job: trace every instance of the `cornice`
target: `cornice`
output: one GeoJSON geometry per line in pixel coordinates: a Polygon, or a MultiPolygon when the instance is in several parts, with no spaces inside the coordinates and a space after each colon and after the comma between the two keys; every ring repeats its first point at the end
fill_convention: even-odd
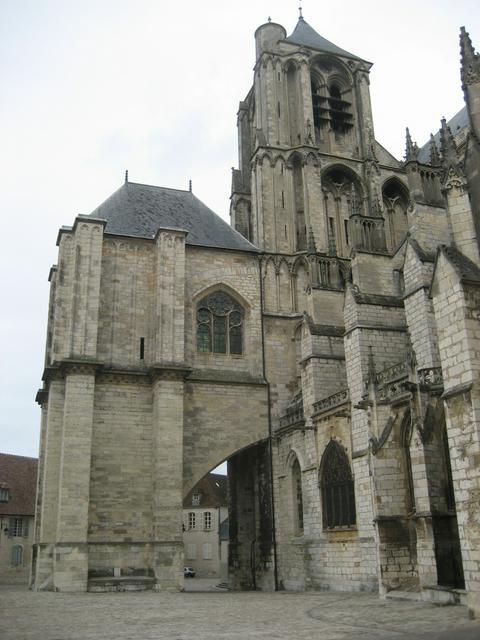
{"type": "Polygon", "coordinates": [[[149,375],[153,382],[160,380],[185,380],[190,375],[192,371],[191,367],[186,366],[184,363],[155,363],[149,370],[149,375]]]}
{"type": "Polygon", "coordinates": [[[42,388],[40,389],[38,389],[38,390],[35,397],[35,402],[41,406],[48,401],[48,389],[42,388]]]}

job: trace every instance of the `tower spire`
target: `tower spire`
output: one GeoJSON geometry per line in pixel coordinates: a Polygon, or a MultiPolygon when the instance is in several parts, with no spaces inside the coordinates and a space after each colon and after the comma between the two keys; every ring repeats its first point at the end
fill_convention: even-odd
{"type": "Polygon", "coordinates": [[[405,158],[407,162],[409,161],[416,160],[418,153],[418,147],[416,143],[412,141],[409,129],[407,126],[406,131],[406,149],[405,158]]]}
{"type": "Polygon", "coordinates": [[[444,116],[441,121],[440,137],[441,141],[441,146],[442,162],[444,169],[448,170],[451,167],[457,168],[458,164],[458,158],[456,145],[451,131],[444,116]]]}
{"type": "Polygon", "coordinates": [[[299,0],[299,8],[298,6],[299,12],[299,20],[303,20],[302,5],[302,0],[299,0]]]}
{"type": "Polygon", "coordinates": [[[436,142],[432,133],[430,135],[430,164],[433,165],[438,165],[441,163],[440,160],[440,156],[438,148],[436,142]]]}
{"type": "Polygon", "coordinates": [[[461,68],[462,87],[465,92],[467,86],[475,83],[480,82],[480,54],[476,53],[468,32],[466,32],[465,28],[462,25],[460,35],[461,68]]]}

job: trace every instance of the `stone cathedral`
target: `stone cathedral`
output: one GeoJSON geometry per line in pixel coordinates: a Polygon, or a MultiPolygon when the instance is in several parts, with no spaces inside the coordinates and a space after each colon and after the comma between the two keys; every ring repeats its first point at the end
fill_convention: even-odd
{"type": "Polygon", "coordinates": [[[72,226],[60,228],[58,262],[50,271],[51,289],[43,386],[36,397],[43,410],[32,588],[67,591],[183,588],[182,499],[206,473],[228,459],[230,536],[229,579],[232,589],[329,589],[408,593],[428,601],[467,602],[472,612],[480,614],[480,266],[478,239],[480,220],[480,59],[463,27],[460,34],[462,83],[466,106],[421,147],[407,132],[406,160],[397,160],[375,138],[369,92],[370,63],[326,40],[301,17],[290,37],[281,25],[269,22],[257,28],[253,86],[238,110],[239,167],[232,172],[231,227],[189,192],[127,181],[90,215],[78,215],[72,226]]]}

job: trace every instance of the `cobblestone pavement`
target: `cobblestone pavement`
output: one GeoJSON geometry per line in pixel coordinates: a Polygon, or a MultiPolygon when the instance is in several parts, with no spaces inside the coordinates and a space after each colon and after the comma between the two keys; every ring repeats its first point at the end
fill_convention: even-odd
{"type": "Polygon", "coordinates": [[[403,601],[381,601],[375,595],[359,593],[276,593],[215,591],[179,593],[130,593],[94,594],[35,593],[20,589],[3,587],[0,591],[0,639],[5,640],[164,640],[241,640],[248,639],[277,640],[480,640],[480,623],[468,620],[466,608],[458,606],[439,606],[403,601]]]}

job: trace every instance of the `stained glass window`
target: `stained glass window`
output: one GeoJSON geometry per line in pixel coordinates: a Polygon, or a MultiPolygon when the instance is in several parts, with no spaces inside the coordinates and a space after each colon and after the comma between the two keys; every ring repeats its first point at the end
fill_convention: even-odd
{"type": "Polygon", "coordinates": [[[201,300],[197,308],[197,351],[201,352],[239,355],[243,354],[243,309],[236,301],[223,291],[218,291],[201,300]]]}
{"type": "Polygon", "coordinates": [[[336,442],[332,440],[327,447],[323,456],[321,480],[323,519],[323,529],[356,525],[356,517],[354,487],[352,475],[348,458],[343,448],[336,442]]]}

